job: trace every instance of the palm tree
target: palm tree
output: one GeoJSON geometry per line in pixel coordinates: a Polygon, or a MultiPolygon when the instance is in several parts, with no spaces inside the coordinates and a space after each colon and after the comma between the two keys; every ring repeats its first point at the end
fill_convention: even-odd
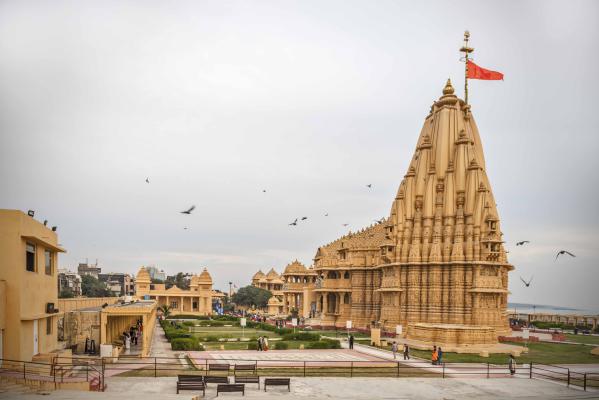
{"type": "Polygon", "coordinates": [[[165,304],[165,305],[160,306],[158,309],[161,311],[164,318],[168,317],[170,314],[170,310],[171,310],[170,306],[169,306],[165,304]]]}

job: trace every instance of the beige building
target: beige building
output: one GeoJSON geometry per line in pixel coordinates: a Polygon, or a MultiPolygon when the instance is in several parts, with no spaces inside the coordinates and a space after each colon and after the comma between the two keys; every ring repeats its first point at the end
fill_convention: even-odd
{"type": "Polygon", "coordinates": [[[159,307],[165,305],[169,306],[173,315],[179,314],[212,315],[213,306],[213,301],[222,302],[224,294],[217,292],[212,289],[212,279],[206,268],[202,271],[200,275],[194,275],[191,277],[189,290],[184,290],[174,286],[168,289],[165,288],[165,284],[152,284],[149,272],[142,266],[137,275],[135,288],[137,297],[141,299],[149,299],[156,300],[159,307]]]}
{"type": "Polygon", "coordinates": [[[65,251],[59,246],[56,232],[21,211],[15,210],[0,210],[0,359],[21,360],[31,361],[36,355],[54,351],[57,347],[57,287],[58,283],[57,278],[58,253],[65,251]]]}
{"type": "Polygon", "coordinates": [[[316,310],[316,296],[314,289],[317,278],[317,274],[312,267],[308,268],[296,260],[286,266],[282,275],[284,283],[283,287],[284,309],[285,313],[289,314],[297,312],[298,316],[306,318],[313,316],[316,310]]]}
{"type": "MultiPolygon", "coordinates": [[[[349,319],[358,327],[366,327],[375,322],[385,330],[394,332],[399,324],[407,338],[428,343],[459,345],[496,343],[498,335],[507,333],[509,329],[507,314],[508,274],[514,267],[508,263],[503,245],[498,212],[487,174],[481,139],[469,106],[455,95],[449,79],[441,97],[433,103],[420,134],[414,154],[392,204],[389,216],[381,223],[347,235],[317,249],[314,261],[314,271],[318,275],[312,292],[316,294],[317,318],[311,322],[326,325],[344,326],[349,319]]],[[[285,296],[296,294],[299,289],[291,290],[292,286],[284,286],[285,296]]]]}

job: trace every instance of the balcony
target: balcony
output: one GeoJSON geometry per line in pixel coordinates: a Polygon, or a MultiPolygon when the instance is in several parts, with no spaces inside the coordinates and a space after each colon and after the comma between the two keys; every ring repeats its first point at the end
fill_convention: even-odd
{"type": "Polygon", "coordinates": [[[315,291],[341,291],[345,292],[347,291],[351,291],[352,287],[351,286],[351,279],[324,279],[320,281],[320,285],[316,285],[315,291]]]}

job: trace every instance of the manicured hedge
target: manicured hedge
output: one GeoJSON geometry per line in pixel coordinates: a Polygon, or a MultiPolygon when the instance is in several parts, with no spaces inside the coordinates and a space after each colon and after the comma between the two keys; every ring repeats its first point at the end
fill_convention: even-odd
{"type": "Polygon", "coordinates": [[[295,333],[288,333],[283,335],[283,340],[287,340],[289,341],[293,340],[298,341],[316,341],[320,340],[320,335],[318,334],[307,332],[297,332],[295,333]]]}
{"type": "Polygon", "coordinates": [[[340,349],[341,347],[340,343],[338,340],[328,339],[322,339],[322,340],[315,342],[310,342],[306,347],[306,348],[311,349],[340,349]]]}
{"type": "Polygon", "coordinates": [[[258,348],[258,346],[256,342],[248,342],[247,349],[248,350],[257,350],[258,348]]]}
{"type": "Polygon", "coordinates": [[[208,316],[186,315],[187,314],[178,314],[176,315],[170,315],[165,318],[168,319],[189,319],[204,320],[208,320],[211,318],[208,316]]]}
{"type": "Polygon", "coordinates": [[[276,342],[274,348],[274,349],[279,350],[287,350],[289,347],[288,343],[284,342],[276,342]]]}
{"type": "Polygon", "coordinates": [[[200,344],[196,338],[176,338],[171,340],[171,349],[174,350],[202,351],[204,351],[204,347],[200,344]]]}

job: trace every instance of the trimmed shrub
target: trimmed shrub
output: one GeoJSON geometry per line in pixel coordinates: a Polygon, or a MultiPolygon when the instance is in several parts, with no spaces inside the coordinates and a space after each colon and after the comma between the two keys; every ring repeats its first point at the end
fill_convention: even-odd
{"type": "Polygon", "coordinates": [[[258,348],[258,346],[256,342],[249,342],[247,345],[247,350],[257,350],[258,348]]]}
{"type": "Polygon", "coordinates": [[[185,326],[189,326],[187,327],[194,326],[195,326],[195,322],[191,321],[184,321],[183,324],[185,326]]]}
{"type": "Polygon", "coordinates": [[[186,315],[184,314],[178,314],[176,315],[170,315],[165,318],[168,319],[189,319],[204,320],[208,320],[211,318],[208,316],[186,315]]]}
{"type": "Polygon", "coordinates": [[[283,340],[292,341],[316,341],[320,340],[320,335],[318,334],[307,332],[299,332],[295,333],[288,333],[283,335],[283,340]]]}
{"type": "Polygon", "coordinates": [[[340,349],[341,347],[340,342],[337,340],[328,339],[324,339],[316,342],[311,342],[307,344],[306,348],[311,349],[340,349]]]}
{"type": "Polygon", "coordinates": [[[208,342],[218,342],[219,340],[220,339],[216,336],[211,335],[211,336],[206,337],[205,341],[208,342]]]}
{"type": "Polygon", "coordinates": [[[204,347],[200,344],[196,338],[176,338],[171,340],[171,349],[174,350],[202,351],[204,351],[204,347]]]}
{"type": "Polygon", "coordinates": [[[284,342],[276,342],[274,348],[274,349],[279,350],[287,350],[289,347],[288,343],[284,342]]]}

